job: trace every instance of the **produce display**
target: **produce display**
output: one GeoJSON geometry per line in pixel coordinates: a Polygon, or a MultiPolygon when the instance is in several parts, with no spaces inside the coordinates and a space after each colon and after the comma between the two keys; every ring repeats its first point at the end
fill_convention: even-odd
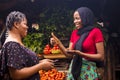
{"type": "Polygon", "coordinates": [[[59,45],[53,45],[55,46],[51,49],[51,53],[54,54],[59,54],[61,52],[58,46],[59,45]]]}
{"type": "Polygon", "coordinates": [[[43,53],[46,54],[57,54],[61,53],[61,52],[57,44],[56,44],[51,48],[49,44],[47,44],[44,48],[43,53]]]}
{"type": "Polygon", "coordinates": [[[50,54],[51,52],[51,50],[50,45],[47,44],[44,48],[43,53],[46,54],[50,54]]]}
{"type": "Polygon", "coordinates": [[[56,69],[54,68],[52,69],[47,71],[41,70],[39,71],[40,75],[40,80],[65,80],[65,78],[66,74],[64,72],[60,72],[56,69]]]}

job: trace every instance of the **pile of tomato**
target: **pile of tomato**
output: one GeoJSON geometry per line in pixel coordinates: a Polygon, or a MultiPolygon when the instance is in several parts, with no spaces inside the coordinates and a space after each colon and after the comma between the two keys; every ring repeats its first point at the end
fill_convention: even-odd
{"type": "Polygon", "coordinates": [[[56,44],[51,48],[49,44],[48,44],[46,45],[45,46],[43,52],[45,54],[52,54],[56,53],[56,54],[60,53],[60,50],[57,44],[56,44]]]}
{"type": "Polygon", "coordinates": [[[66,76],[64,72],[60,72],[56,69],[55,68],[47,71],[41,70],[39,71],[40,75],[40,80],[65,80],[65,76],[66,76]]]}

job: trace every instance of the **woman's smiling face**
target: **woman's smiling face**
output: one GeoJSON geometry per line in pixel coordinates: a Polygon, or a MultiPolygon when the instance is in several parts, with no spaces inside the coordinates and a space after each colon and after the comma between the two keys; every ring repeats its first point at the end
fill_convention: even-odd
{"type": "Polygon", "coordinates": [[[73,16],[74,20],[74,23],[77,29],[81,28],[82,26],[82,22],[78,11],[75,11],[73,16]]]}

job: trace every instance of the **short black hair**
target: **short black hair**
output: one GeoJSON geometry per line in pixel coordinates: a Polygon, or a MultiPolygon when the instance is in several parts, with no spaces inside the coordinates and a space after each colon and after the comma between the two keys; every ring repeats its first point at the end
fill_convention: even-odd
{"type": "Polygon", "coordinates": [[[6,26],[10,31],[12,29],[14,22],[20,22],[24,19],[26,18],[25,14],[21,13],[23,12],[15,11],[13,11],[9,13],[6,20],[6,26]]]}

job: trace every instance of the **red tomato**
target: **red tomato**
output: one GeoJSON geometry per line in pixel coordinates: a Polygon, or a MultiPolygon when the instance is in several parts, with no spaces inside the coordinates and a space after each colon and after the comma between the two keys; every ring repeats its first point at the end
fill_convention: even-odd
{"type": "Polygon", "coordinates": [[[49,44],[48,44],[44,47],[49,48],[50,48],[49,44]]]}
{"type": "Polygon", "coordinates": [[[43,53],[46,54],[50,54],[50,50],[45,50],[47,49],[43,50],[43,53]]]}

